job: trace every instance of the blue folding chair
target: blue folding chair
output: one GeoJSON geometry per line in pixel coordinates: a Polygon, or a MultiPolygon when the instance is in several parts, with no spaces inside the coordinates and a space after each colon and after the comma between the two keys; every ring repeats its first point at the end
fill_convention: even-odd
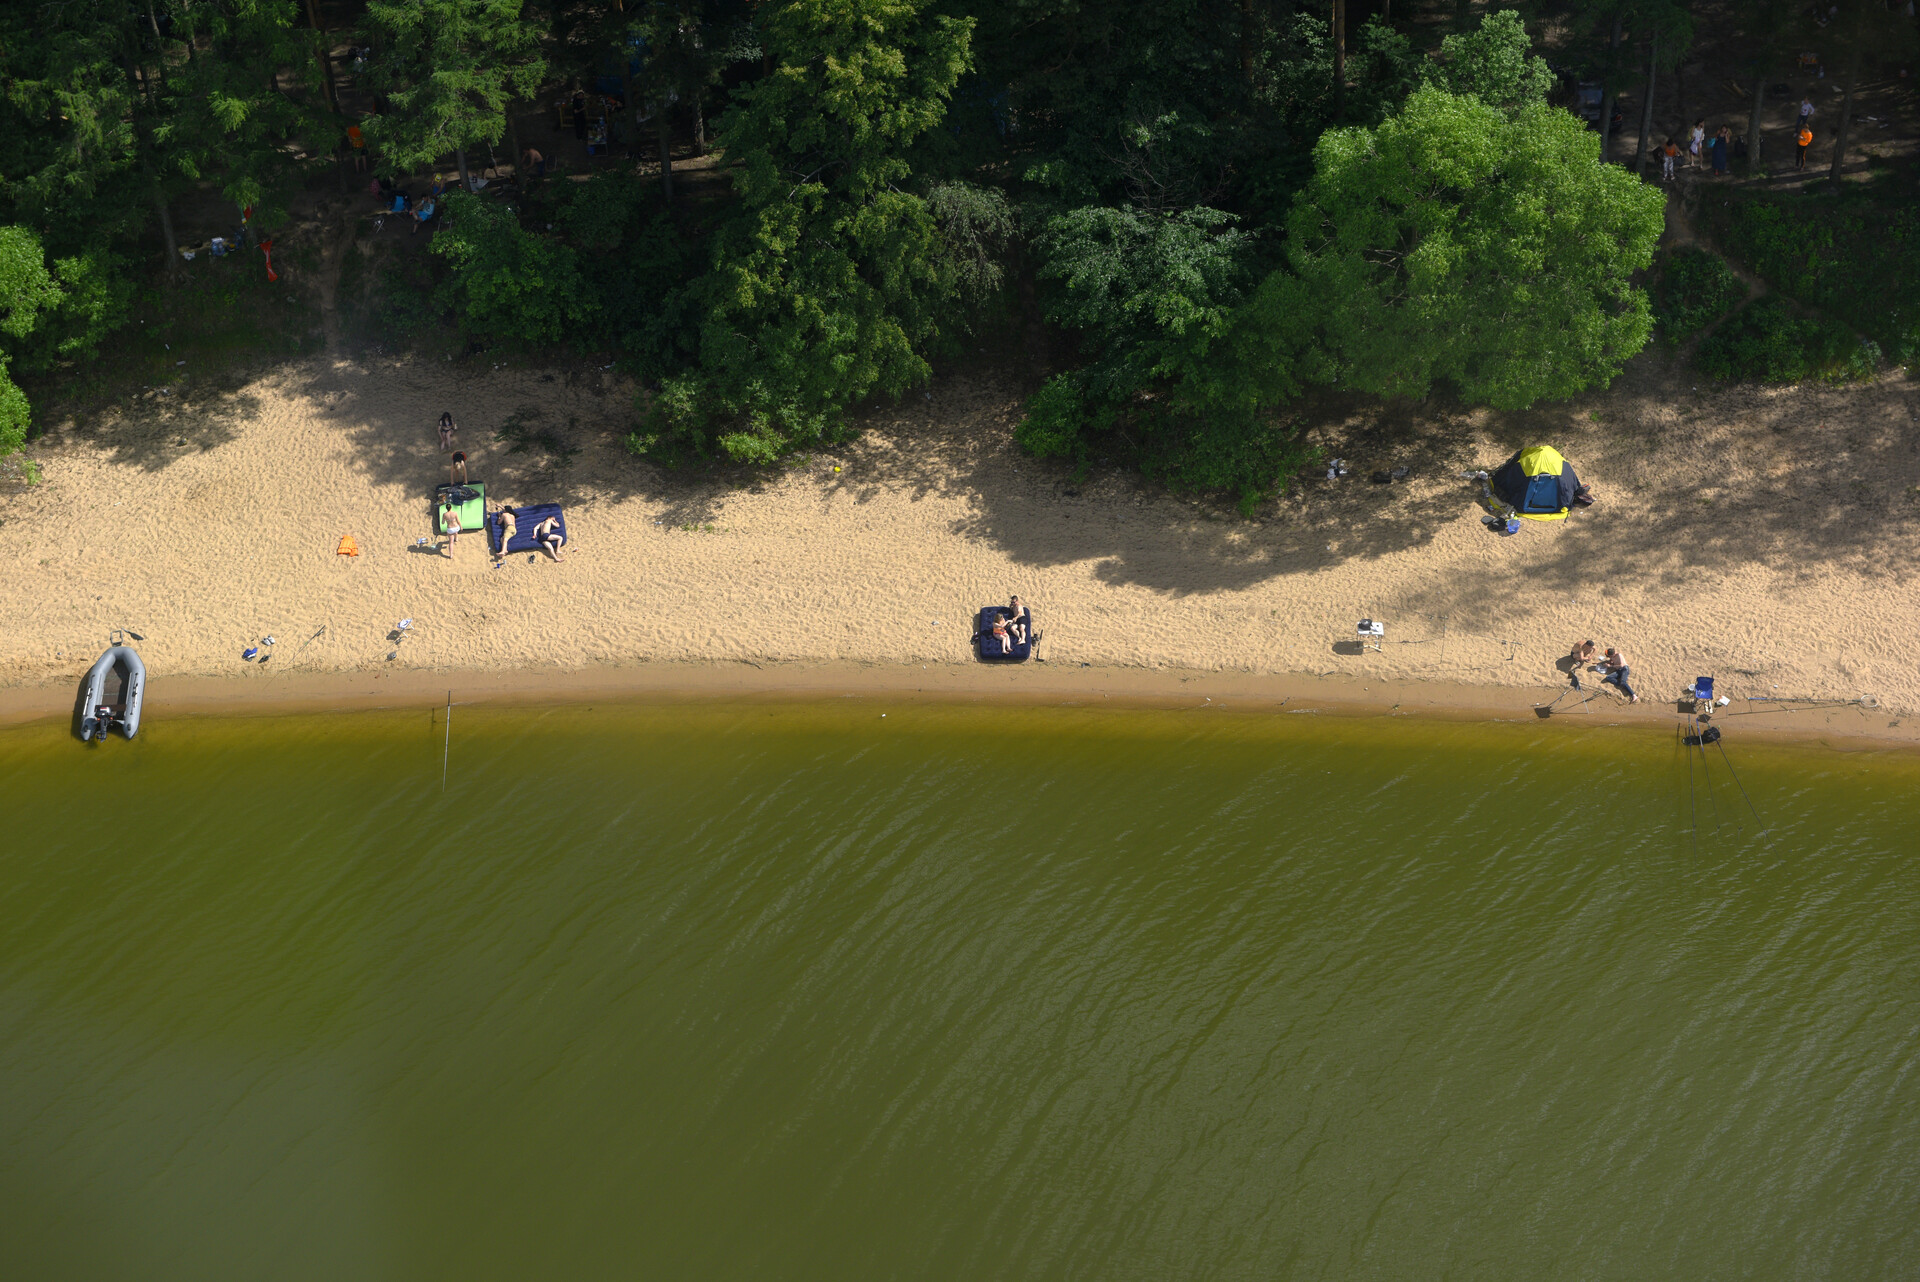
{"type": "Polygon", "coordinates": [[[1715,678],[1708,676],[1696,677],[1691,696],[1697,701],[1701,701],[1711,705],[1715,697],[1714,690],[1715,678]]]}

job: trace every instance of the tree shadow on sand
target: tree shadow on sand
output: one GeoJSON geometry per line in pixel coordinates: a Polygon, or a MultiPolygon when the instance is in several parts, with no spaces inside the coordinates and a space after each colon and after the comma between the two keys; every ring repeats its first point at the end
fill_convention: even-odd
{"type": "Polygon", "coordinates": [[[157,472],[180,460],[214,449],[236,438],[240,425],[260,415],[260,401],[236,379],[204,387],[196,385],[168,390],[146,389],[116,412],[81,417],[56,426],[50,437],[84,442],[107,450],[112,462],[157,472]]]}

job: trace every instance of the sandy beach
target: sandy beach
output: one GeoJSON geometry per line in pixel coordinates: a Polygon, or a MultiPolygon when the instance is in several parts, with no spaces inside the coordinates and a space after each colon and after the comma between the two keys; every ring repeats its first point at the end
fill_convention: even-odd
{"type": "Polygon", "coordinates": [[[1672,357],[1650,350],[1607,392],[1517,415],[1331,400],[1304,407],[1317,439],[1352,470],[1341,480],[1310,479],[1248,521],[1222,503],[1181,498],[1107,465],[1085,477],[1020,456],[1010,437],[1026,388],[1002,377],[951,372],[908,400],[868,413],[855,440],[763,475],[667,472],[626,452],[635,387],[610,375],[387,357],[317,359],[220,391],[190,378],[91,421],[58,424],[35,448],[47,481],[0,495],[9,569],[0,591],[0,683],[15,717],[62,707],[115,626],[140,632],[157,708],[175,688],[255,706],[376,688],[443,689],[453,673],[496,691],[777,690],[784,685],[851,690],[918,666],[978,695],[1026,688],[1072,695],[1071,669],[1144,699],[1181,698],[1203,676],[1229,696],[1277,702],[1310,690],[1360,706],[1385,706],[1375,692],[1447,687],[1447,706],[1521,716],[1567,687],[1558,661],[1584,636],[1625,651],[1643,701],[1636,709],[1606,690],[1581,715],[1670,718],[1682,687],[1707,672],[1758,721],[1901,739],[1920,692],[1910,644],[1920,613],[1910,588],[1920,524],[1920,398],[1903,375],[1854,389],[1697,386],[1672,357]],[[431,490],[448,475],[433,424],[448,409],[490,503],[564,502],[572,536],[563,563],[519,554],[495,569],[474,534],[447,552],[432,537],[431,490]],[[1569,521],[1492,536],[1461,473],[1542,441],[1564,451],[1601,500],[1569,521]],[[1015,591],[1030,602],[1043,635],[1039,664],[1017,672],[969,665],[970,613],[1015,591]],[[549,441],[517,454],[494,434],[511,421],[549,441]],[[1362,616],[1385,621],[1384,647],[1360,652],[1353,629],[1362,616]],[[1371,473],[1406,466],[1408,481],[1375,485],[1371,473]],[[241,657],[271,635],[266,666],[241,657]],[[1825,710],[1747,699],[1832,701],[1825,710]],[[335,554],[347,534],[363,554],[335,554]]]}

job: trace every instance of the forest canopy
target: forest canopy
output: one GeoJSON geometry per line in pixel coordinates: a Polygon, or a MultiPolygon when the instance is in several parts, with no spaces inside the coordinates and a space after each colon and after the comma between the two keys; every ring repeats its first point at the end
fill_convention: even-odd
{"type": "MultiPolygon", "coordinates": [[[[604,0],[76,0],[8,7],[0,20],[0,286],[0,451],[20,444],[30,411],[8,372],[84,362],[128,315],[135,288],[173,288],[209,222],[240,239],[272,231],[307,192],[446,181],[428,254],[382,283],[391,338],[441,325],[476,343],[604,352],[652,386],[633,447],[654,457],[767,461],[841,436],[854,406],[925,385],[937,361],[1020,337],[1044,376],[1017,438],[1040,456],[1120,458],[1179,487],[1227,489],[1249,504],[1283,486],[1305,459],[1288,406],[1312,385],[1419,398],[1438,385],[1473,402],[1512,407],[1606,383],[1649,338],[1651,314],[1632,274],[1648,264],[1661,223],[1661,195],[1603,157],[1600,137],[1553,99],[1558,84],[1516,12],[1428,0],[1346,27],[1347,8],[1245,0],[604,0]],[[607,132],[589,175],[559,155],[532,163],[523,121],[592,101],[607,132]],[[722,185],[692,199],[674,157],[717,152],[722,185]],[[497,151],[514,158],[514,182],[501,182],[497,151]]],[[[1612,13],[1592,2],[1569,10],[1596,50],[1612,13]]]]}

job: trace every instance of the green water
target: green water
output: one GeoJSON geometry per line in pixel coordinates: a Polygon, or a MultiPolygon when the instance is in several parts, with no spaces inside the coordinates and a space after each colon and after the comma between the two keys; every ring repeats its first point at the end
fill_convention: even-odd
{"type": "Polygon", "coordinates": [[[823,708],[620,708],[456,713],[444,795],[440,727],[425,714],[151,723],[139,741],[85,749],[51,726],[0,733],[8,828],[0,852],[0,1274],[19,1279],[1747,1278],[1880,1278],[1920,1274],[1920,897],[1912,759],[1769,751],[1739,744],[1688,792],[1688,756],[1660,735],[1193,713],[963,710],[860,703],[823,708]],[[1769,829],[1763,837],[1725,768],[1730,761],[1769,829]]]}

